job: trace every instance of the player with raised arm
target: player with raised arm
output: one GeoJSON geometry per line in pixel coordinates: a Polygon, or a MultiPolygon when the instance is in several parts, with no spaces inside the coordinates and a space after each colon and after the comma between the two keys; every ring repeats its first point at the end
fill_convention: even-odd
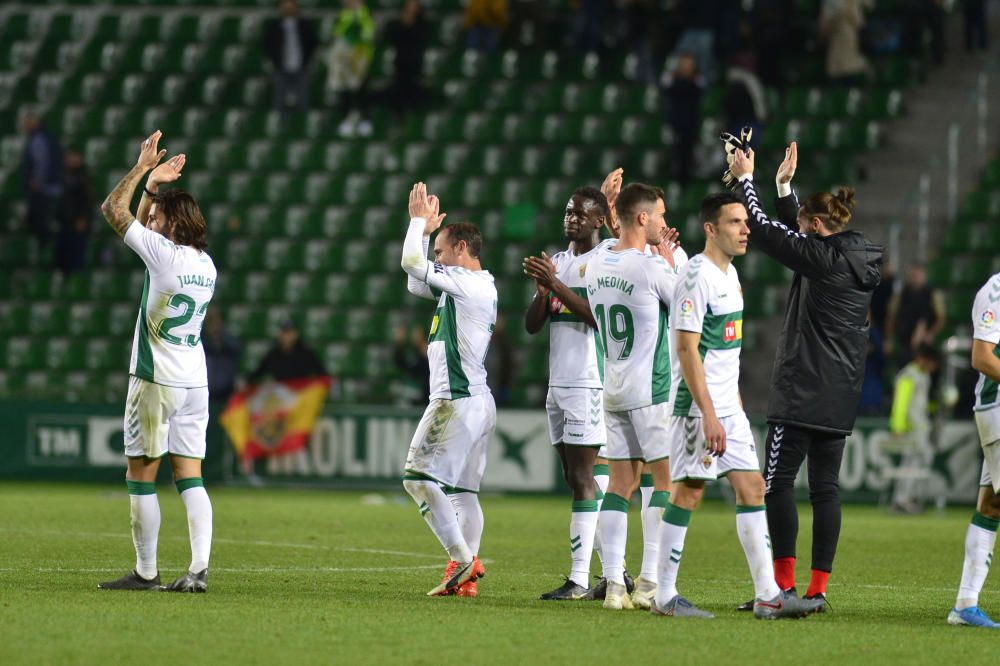
{"type": "Polygon", "coordinates": [[[600,230],[607,222],[609,215],[607,200],[601,192],[591,187],[581,187],[574,192],[567,204],[563,224],[569,248],[552,256],[526,257],[523,264],[525,274],[536,281],[537,291],[525,314],[525,330],[533,335],[541,331],[547,321],[550,325],[549,388],[546,403],[551,441],[559,456],[564,476],[572,493],[570,532],[571,570],[563,585],[540,596],[541,600],[577,600],[590,598],[589,575],[600,502],[593,473],[598,451],[606,441],[603,399],[603,351],[594,333],[596,325],[587,300],[585,276],[588,264],[600,244],[600,230]]]}
{"type": "Polygon", "coordinates": [[[658,246],[667,234],[663,190],[634,182],[622,190],[616,202],[621,237],[615,245],[600,253],[589,263],[586,277],[588,300],[598,326],[598,336],[605,355],[604,391],[610,483],[601,508],[601,533],[604,576],[608,583],[603,607],[613,610],[648,605],[656,589],[654,581],[638,580],[633,599],[628,596],[623,575],[629,499],[644,463],[649,463],[654,482],[655,502],[665,504],[670,492],[669,449],[666,430],[670,379],[667,340],[667,313],[677,275],[663,257],[645,254],[647,246],[658,246]]]}
{"type": "Polygon", "coordinates": [[[130,498],[132,535],[136,553],[136,568],[124,577],[97,585],[102,589],[125,590],[163,589],[178,592],[206,592],[212,533],[212,507],[202,480],[201,463],[205,455],[208,417],[208,396],[206,362],[200,336],[205,313],[214,291],[217,274],[214,263],[205,251],[207,227],[195,199],[178,188],[159,193],[158,186],[179,179],[186,157],[180,154],[157,166],[166,151],[158,151],[159,130],[143,141],[138,161],[103,202],[101,209],[108,222],[147,267],[133,343],[124,424],[127,464],[126,481],[130,498]],[[192,560],[187,572],[167,587],[161,589],[157,566],[157,543],[161,517],[154,483],[162,458],[169,454],[175,484],[187,511],[192,560]],[[139,180],[152,168],[137,216],[130,214],[129,205],[139,180]]]}
{"type": "Polygon", "coordinates": [[[791,143],[776,174],[778,220],[770,219],[762,208],[754,180],[754,151],[744,147],[731,152],[730,179],[747,205],[753,246],[794,271],[774,361],[767,413],[768,429],[765,457],[767,461],[765,499],[778,585],[784,590],[794,589],[798,517],[793,484],[804,461],[808,459],[809,496],[813,514],[811,579],[805,597],[825,599],[842,526],[838,480],[847,437],[855,424],[869,345],[869,313],[873,292],[880,282],[883,248],[870,242],[862,232],[847,227],[853,220],[854,190],[841,187],[837,194],[817,192],[800,204],[790,184],[797,166],[797,144],[791,143]]]}
{"type": "Polygon", "coordinates": [[[997,494],[1000,489],[1000,402],[998,398],[1000,379],[1000,323],[996,318],[1000,304],[1000,272],[992,276],[977,293],[972,310],[973,340],[971,364],[980,374],[976,387],[974,413],[984,457],[977,504],[966,533],[963,568],[956,604],[947,616],[947,623],[997,629],[999,625],[978,607],[979,596],[990,568],[1000,520],[1000,499],[997,494]]]}
{"type": "Polygon", "coordinates": [[[496,320],[497,294],[493,276],[481,267],[482,236],[474,224],[462,223],[446,225],[434,239],[434,263],[427,259],[430,236],[440,228],[445,215],[436,196],[428,196],[424,182],[413,185],[409,199],[410,222],[403,245],[401,266],[408,276],[407,286],[411,294],[438,301],[429,334],[430,395],[428,405],[412,439],[405,464],[403,486],[418,505],[421,514],[450,557],[442,582],[427,595],[477,596],[476,580],[485,574],[485,568],[477,557],[483,530],[483,513],[477,497],[487,460],[487,447],[496,424],[496,407],[486,379],[485,359],[496,320]]]}
{"type": "Polygon", "coordinates": [[[748,562],[755,587],[754,616],[769,619],[803,616],[819,607],[822,602],[802,600],[780,589],[775,582],[764,505],[764,480],[761,474],[749,421],[743,411],[738,382],[743,322],[743,293],[732,259],[746,253],[749,234],[746,208],[737,197],[726,192],[705,197],[699,213],[706,236],[705,252],[692,258],[681,270],[674,295],[670,325],[672,361],[671,474],[674,480],[674,494],[663,516],[660,550],[659,585],[652,613],[667,616],[712,618],[712,614],[696,607],[679,594],[676,583],[689,521],[701,500],[706,481],[727,476],[735,492],[737,532],[748,562]]]}

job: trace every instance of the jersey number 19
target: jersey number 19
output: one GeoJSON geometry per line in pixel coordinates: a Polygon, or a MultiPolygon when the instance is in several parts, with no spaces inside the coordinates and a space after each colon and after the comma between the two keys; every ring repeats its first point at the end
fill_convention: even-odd
{"type": "Polygon", "coordinates": [[[597,321],[604,348],[605,358],[609,358],[610,341],[616,341],[618,350],[617,359],[624,360],[630,357],[634,341],[634,328],[632,312],[626,306],[619,304],[610,305],[606,312],[604,304],[598,304],[594,310],[595,317],[597,321]]]}

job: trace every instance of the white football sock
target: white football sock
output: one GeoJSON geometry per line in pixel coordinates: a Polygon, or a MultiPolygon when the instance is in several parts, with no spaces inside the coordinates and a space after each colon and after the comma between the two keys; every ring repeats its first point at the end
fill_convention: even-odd
{"type": "Polygon", "coordinates": [[[627,538],[628,508],[629,503],[627,499],[613,493],[609,493],[604,497],[600,518],[602,537],[603,559],[603,574],[607,581],[624,585],[624,561],[627,538]]]}
{"type": "Polygon", "coordinates": [[[463,536],[472,554],[477,555],[479,551],[484,527],[484,515],[476,493],[468,492],[456,492],[448,496],[455,510],[458,522],[462,531],[463,536]]]}
{"type": "Polygon", "coordinates": [[[739,538],[746,556],[755,588],[755,598],[763,600],[773,600],[781,591],[775,581],[773,562],[765,510],[765,506],[749,506],[737,505],[736,523],[739,538]]]}
{"type": "Polygon", "coordinates": [[[161,521],[161,516],[154,482],[127,481],[130,503],[131,531],[136,554],[136,572],[145,579],[155,578],[158,573],[157,557],[158,534],[161,521]]]}
{"type": "Polygon", "coordinates": [[[965,543],[965,554],[961,581],[956,606],[959,611],[978,605],[978,598],[985,581],[991,565],[993,551],[997,535],[998,521],[992,519],[975,512],[967,531],[965,543]]]}
{"type": "Polygon", "coordinates": [[[199,573],[208,568],[210,556],[213,528],[213,512],[212,505],[201,477],[195,477],[178,480],[176,484],[187,513],[192,558],[189,569],[190,573],[199,573]]]}
{"type": "Polygon", "coordinates": [[[644,500],[645,505],[641,513],[644,545],[640,577],[656,585],[658,578],[658,572],[661,522],[663,522],[663,515],[671,493],[667,491],[654,491],[650,488],[650,500],[644,500]]]}
{"type": "Polygon", "coordinates": [[[453,506],[446,495],[436,482],[422,479],[404,479],[403,483],[404,487],[418,505],[421,514],[451,559],[463,563],[472,561],[472,554],[465,540],[453,506]]]}
{"type": "Polygon", "coordinates": [[[598,502],[594,500],[572,501],[572,508],[570,530],[571,568],[569,578],[575,583],[585,588],[589,588],[590,572],[590,565],[598,520],[598,502]]]}
{"type": "Polygon", "coordinates": [[[670,503],[663,515],[663,523],[660,527],[660,540],[658,578],[656,602],[659,607],[665,607],[678,593],[676,584],[687,532],[692,512],[670,503]]]}

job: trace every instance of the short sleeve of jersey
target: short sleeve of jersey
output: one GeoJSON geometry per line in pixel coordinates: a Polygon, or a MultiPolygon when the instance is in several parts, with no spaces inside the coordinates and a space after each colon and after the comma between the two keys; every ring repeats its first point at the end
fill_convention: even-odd
{"type": "Polygon", "coordinates": [[[673,297],[677,280],[677,273],[664,258],[657,256],[647,258],[653,264],[653,268],[649,273],[651,286],[661,302],[668,306],[672,304],[673,297]]]}
{"type": "Polygon", "coordinates": [[[703,321],[708,309],[708,303],[709,297],[708,286],[701,273],[702,261],[688,262],[678,275],[672,303],[673,329],[701,333],[703,329],[703,321]]]}
{"type": "Polygon", "coordinates": [[[146,228],[135,219],[128,228],[124,237],[125,244],[133,250],[143,261],[149,270],[155,273],[159,269],[171,262],[176,251],[176,246],[161,235],[146,228]]]}
{"type": "Polygon", "coordinates": [[[978,293],[975,300],[972,314],[973,320],[973,338],[995,344],[1000,343],[1000,323],[997,319],[998,304],[1000,306],[1000,280],[991,280],[978,293]]]}

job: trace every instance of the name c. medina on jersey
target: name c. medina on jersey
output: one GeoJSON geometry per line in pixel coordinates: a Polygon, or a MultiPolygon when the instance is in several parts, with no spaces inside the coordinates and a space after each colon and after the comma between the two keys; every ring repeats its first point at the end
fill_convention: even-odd
{"type": "Polygon", "coordinates": [[[182,288],[186,286],[191,285],[209,288],[214,291],[215,280],[207,276],[199,274],[194,274],[190,275],[180,275],[176,276],[179,281],[182,288]]]}
{"type": "Polygon", "coordinates": [[[630,296],[634,289],[634,284],[622,278],[615,276],[599,276],[596,281],[596,285],[588,285],[588,293],[591,295],[595,294],[599,289],[609,288],[610,289],[618,289],[630,296]]]}

